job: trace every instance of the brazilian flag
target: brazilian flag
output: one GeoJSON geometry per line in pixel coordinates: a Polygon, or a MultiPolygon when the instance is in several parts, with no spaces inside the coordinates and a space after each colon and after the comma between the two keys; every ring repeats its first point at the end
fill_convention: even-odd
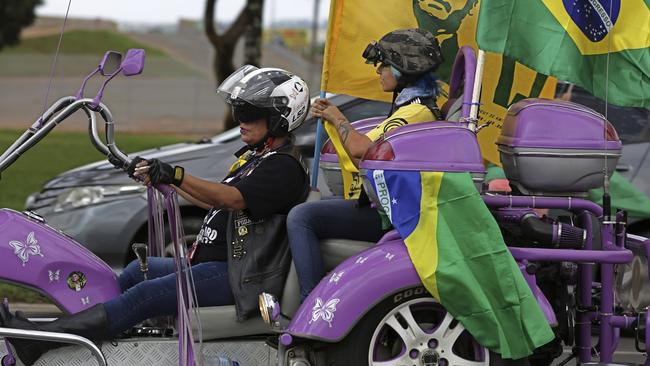
{"type": "Polygon", "coordinates": [[[382,208],[402,237],[407,247],[409,255],[425,287],[475,338],[479,343],[507,358],[518,359],[530,355],[534,349],[551,341],[555,336],[518,267],[503,241],[500,230],[476,189],[469,173],[452,173],[405,171],[371,170],[366,173],[378,196],[382,208]]]}
{"type": "Polygon", "coordinates": [[[502,0],[482,0],[477,30],[477,41],[480,49],[505,54],[541,73],[569,81],[586,89],[596,96],[618,105],[650,108],[650,0],[532,0],[524,1],[502,0]]]}

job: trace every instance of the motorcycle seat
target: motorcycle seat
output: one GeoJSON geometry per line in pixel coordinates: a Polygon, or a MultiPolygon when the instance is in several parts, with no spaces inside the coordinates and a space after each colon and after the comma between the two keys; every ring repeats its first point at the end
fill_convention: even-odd
{"type": "MultiPolygon", "coordinates": [[[[270,327],[262,321],[261,317],[256,317],[237,323],[235,305],[227,306],[203,307],[198,309],[202,332],[203,340],[207,340],[245,336],[269,334],[273,333],[270,327]]],[[[374,242],[369,242],[339,239],[329,239],[321,242],[321,248],[327,272],[334,268],[345,259],[358,253],[375,244],[374,242]]],[[[299,286],[295,269],[292,263],[285,285],[281,301],[281,310],[284,315],[293,316],[300,304],[299,286]]],[[[192,321],[195,340],[198,335],[197,319],[192,312],[192,321]]]]}

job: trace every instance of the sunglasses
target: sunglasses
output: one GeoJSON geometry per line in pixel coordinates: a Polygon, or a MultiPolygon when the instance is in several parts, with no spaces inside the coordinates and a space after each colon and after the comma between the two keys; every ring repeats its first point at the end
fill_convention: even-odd
{"type": "Polygon", "coordinates": [[[243,123],[255,121],[263,118],[267,118],[269,115],[268,111],[258,108],[250,106],[243,107],[233,107],[233,116],[234,120],[238,123],[242,122],[243,123]]]}

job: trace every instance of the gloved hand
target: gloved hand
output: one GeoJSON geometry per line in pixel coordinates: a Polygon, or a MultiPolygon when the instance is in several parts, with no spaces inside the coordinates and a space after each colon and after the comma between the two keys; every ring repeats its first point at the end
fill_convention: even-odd
{"type": "MultiPolygon", "coordinates": [[[[136,167],[137,164],[143,161],[147,160],[139,156],[136,156],[126,168],[126,171],[129,177],[134,178],[134,174],[136,167]]],[[[110,160],[110,155],[109,157],[109,162],[110,160]]]]}
{"type": "Polygon", "coordinates": [[[172,184],[178,187],[180,187],[184,177],[184,168],[177,166],[172,166],[157,159],[149,159],[149,168],[148,173],[150,180],[152,184],[157,184],[161,183],[166,184],[172,184]]]}

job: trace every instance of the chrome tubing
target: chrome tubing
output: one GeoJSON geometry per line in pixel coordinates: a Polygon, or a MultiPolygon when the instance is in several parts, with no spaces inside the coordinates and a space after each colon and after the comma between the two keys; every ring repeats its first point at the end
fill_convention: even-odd
{"type": "MultiPolygon", "coordinates": [[[[60,111],[54,116],[48,119],[46,123],[32,134],[28,131],[13,145],[20,145],[15,147],[13,151],[3,155],[4,158],[0,160],[0,173],[5,170],[18,159],[18,157],[38,143],[41,140],[53,129],[60,123],[81,108],[88,109],[86,112],[89,118],[89,123],[96,124],[94,116],[89,106],[92,101],[89,97],[72,102],[60,111]],[[26,138],[22,138],[26,135],[32,135],[26,138]]],[[[100,151],[105,152],[109,150],[101,141],[98,137],[95,129],[94,136],[91,128],[91,132],[93,143],[100,151]]],[[[67,97],[60,100],[65,102],[72,97],[67,97]]]]}
{"type": "Polygon", "coordinates": [[[96,358],[100,366],[107,366],[107,361],[101,350],[98,346],[88,339],[77,335],[65,333],[52,332],[28,330],[9,328],[0,328],[0,336],[7,338],[13,338],[28,339],[64,343],[78,345],[90,350],[91,354],[96,358]]]}
{"type": "Polygon", "coordinates": [[[108,156],[110,152],[108,148],[101,140],[98,133],[97,126],[97,119],[94,111],[90,110],[85,104],[82,109],[86,114],[88,118],[89,126],[89,132],[90,138],[92,143],[95,148],[106,156],[108,156]]]}
{"type": "Polygon", "coordinates": [[[24,132],[10,147],[6,149],[4,153],[0,157],[0,161],[2,161],[6,158],[19,147],[23,145],[34,133],[38,131],[43,123],[51,118],[53,114],[59,111],[67,106],[72,103],[76,99],[73,97],[63,97],[53,104],[38,120],[33,123],[31,127],[24,132]]]}
{"type": "Polygon", "coordinates": [[[123,163],[125,167],[129,165],[131,161],[131,159],[119,149],[115,143],[114,135],[115,125],[112,114],[111,113],[107,106],[102,103],[101,102],[96,110],[100,113],[105,122],[105,128],[106,144],[111,154],[118,159],[123,163]]]}

